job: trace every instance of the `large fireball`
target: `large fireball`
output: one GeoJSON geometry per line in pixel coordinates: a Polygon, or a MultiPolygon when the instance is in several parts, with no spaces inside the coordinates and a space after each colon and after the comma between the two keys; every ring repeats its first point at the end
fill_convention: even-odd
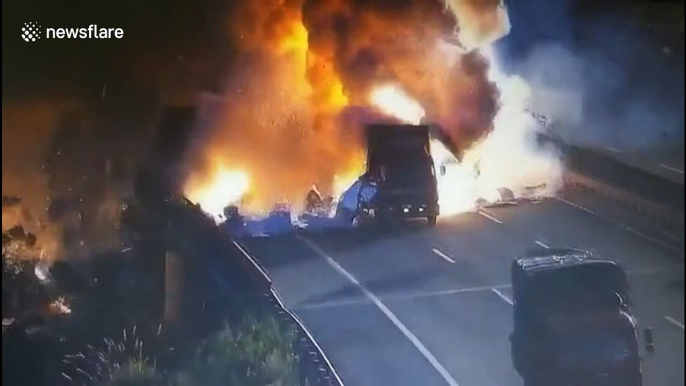
{"type": "Polygon", "coordinates": [[[244,211],[265,215],[277,204],[286,203],[296,210],[301,209],[306,193],[313,184],[324,194],[338,196],[364,169],[364,148],[361,140],[362,126],[384,116],[416,125],[425,118],[442,126],[449,146],[439,141],[432,141],[432,154],[438,166],[441,214],[450,214],[474,209],[478,200],[495,201],[502,187],[523,196],[532,185],[554,186],[559,168],[553,157],[532,147],[535,126],[526,113],[527,97],[523,81],[499,74],[489,46],[510,30],[507,14],[501,0],[474,1],[462,0],[412,0],[396,4],[382,1],[325,0],[257,1],[235,6],[242,19],[230,21],[232,38],[239,49],[221,96],[205,107],[200,131],[188,158],[190,173],[184,189],[189,198],[217,217],[228,204],[241,204],[244,211]]]}

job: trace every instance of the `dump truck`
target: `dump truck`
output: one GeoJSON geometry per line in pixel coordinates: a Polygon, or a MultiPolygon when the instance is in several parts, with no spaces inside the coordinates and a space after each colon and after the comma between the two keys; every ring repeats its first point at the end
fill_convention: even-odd
{"type": "Polygon", "coordinates": [[[439,211],[437,183],[433,160],[430,154],[429,125],[404,125],[374,124],[366,126],[365,131],[367,150],[366,172],[363,176],[363,181],[375,189],[375,194],[371,200],[360,199],[361,211],[367,216],[382,220],[394,218],[426,218],[431,226],[435,225],[439,211]]]}
{"type": "Polygon", "coordinates": [[[568,248],[536,250],[514,259],[511,269],[514,310],[514,326],[511,338],[511,351],[514,367],[524,380],[525,386],[557,385],[562,386],[638,386],[642,385],[642,374],[636,323],[632,314],[629,286],[625,271],[616,263],[590,251],[568,248]]]}

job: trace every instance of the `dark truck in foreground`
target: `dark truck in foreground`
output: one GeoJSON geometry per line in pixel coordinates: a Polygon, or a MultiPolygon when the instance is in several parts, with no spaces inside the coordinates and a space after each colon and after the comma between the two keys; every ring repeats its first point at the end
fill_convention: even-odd
{"type": "Polygon", "coordinates": [[[512,359],[515,368],[523,378],[526,386],[597,386],[642,386],[642,373],[635,320],[630,309],[629,287],[625,271],[617,264],[588,251],[573,249],[545,249],[515,259],[511,268],[514,304],[514,330],[511,336],[512,359]]]}
{"type": "Polygon", "coordinates": [[[429,125],[401,125],[375,124],[366,126],[367,160],[365,178],[377,191],[370,201],[360,200],[364,214],[378,219],[403,218],[426,218],[431,225],[435,225],[439,212],[437,183],[433,160],[430,154],[429,125]]]}

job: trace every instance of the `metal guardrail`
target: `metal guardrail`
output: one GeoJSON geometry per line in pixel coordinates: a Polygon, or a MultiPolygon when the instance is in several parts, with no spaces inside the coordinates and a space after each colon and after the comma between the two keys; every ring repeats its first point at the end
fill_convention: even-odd
{"type": "MultiPolygon", "coordinates": [[[[272,281],[265,269],[260,265],[259,261],[250,254],[246,248],[214,224],[211,229],[207,228],[207,236],[218,238],[226,248],[227,252],[234,251],[235,253],[226,253],[227,257],[236,257],[240,265],[249,276],[256,289],[261,292],[261,296],[269,306],[273,307],[278,320],[282,325],[291,329],[295,332],[296,338],[294,344],[300,367],[301,385],[320,386],[343,386],[341,379],[325,354],[302,322],[285,305],[272,285],[272,281]]],[[[187,206],[198,216],[206,216],[195,206],[187,206]]],[[[203,220],[203,223],[210,224],[203,220]]]]}
{"type": "Polygon", "coordinates": [[[300,380],[302,385],[325,386],[343,386],[343,383],[330,361],[311,334],[297,316],[288,309],[280,297],[277,291],[273,288],[271,280],[266,272],[260,265],[256,259],[248,253],[247,249],[234,240],[230,241],[241,254],[247,262],[252,265],[253,269],[262,276],[262,280],[269,285],[269,290],[264,295],[266,301],[274,307],[280,322],[291,328],[295,331],[296,335],[295,347],[300,361],[300,380]]]}
{"type": "Polygon", "coordinates": [[[616,159],[587,148],[567,144],[546,134],[539,134],[539,141],[552,143],[562,151],[564,161],[567,168],[565,175],[565,186],[579,186],[609,198],[636,214],[649,218],[674,229],[684,229],[684,185],[677,182],[624,163],[616,159]]]}
{"type": "Polygon", "coordinates": [[[297,316],[288,309],[272,285],[272,281],[267,272],[246,248],[223,231],[195,205],[182,198],[169,200],[156,207],[154,211],[141,207],[142,215],[149,220],[157,227],[166,227],[168,247],[183,253],[179,249],[197,248],[204,244],[211,244],[218,257],[227,258],[228,265],[221,265],[226,268],[225,274],[219,274],[214,266],[209,268],[209,280],[214,280],[222,287],[230,291],[236,286],[258,295],[256,300],[263,299],[265,304],[273,309],[279,323],[295,332],[296,338],[294,345],[300,368],[300,384],[311,386],[343,386],[341,379],[329,360],[311,334],[297,316]],[[183,243],[175,234],[180,233],[193,233],[191,244],[183,243]]]}

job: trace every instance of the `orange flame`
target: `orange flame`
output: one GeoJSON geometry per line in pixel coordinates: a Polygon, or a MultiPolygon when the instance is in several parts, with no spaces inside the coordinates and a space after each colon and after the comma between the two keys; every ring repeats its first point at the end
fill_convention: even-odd
{"type": "Polygon", "coordinates": [[[202,209],[216,220],[222,219],[224,209],[229,205],[239,204],[241,199],[247,194],[250,186],[248,175],[244,172],[237,170],[227,170],[220,166],[215,172],[210,174],[210,181],[195,183],[191,183],[186,193],[188,199],[200,205],[202,209]]]}
{"type": "MultiPolygon", "coordinates": [[[[494,123],[494,130],[485,138],[466,151],[460,161],[440,140],[432,139],[430,150],[436,169],[440,211],[443,216],[456,214],[477,209],[479,201],[490,203],[496,202],[502,199],[499,189],[508,188],[517,197],[525,197],[529,188],[538,187],[537,195],[553,194],[557,189],[561,180],[561,165],[555,155],[537,150],[531,145],[536,124],[534,119],[525,110],[530,93],[528,87],[521,78],[515,77],[510,78],[497,73],[502,96],[502,104],[494,123]]],[[[423,111],[417,102],[410,97],[399,87],[385,85],[373,89],[370,98],[375,106],[392,116],[410,124],[417,124],[423,116],[423,111]]]]}
{"type": "Polygon", "coordinates": [[[244,4],[244,19],[232,21],[244,61],[236,65],[217,119],[213,121],[199,154],[190,154],[195,163],[184,190],[188,197],[216,216],[229,204],[241,202],[250,213],[266,213],[277,203],[286,201],[297,211],[313,183],[324,194],[338,195],[356,179],[364,167],[364,153],[359,136],[365,118],[350,125],[346,115],[349,105],[373,107],[381,113],[417,125],[426,116],[444,127],[452,143],[460,152],[458,161],[439,141],[432,142],[432,154],[445,173],[439,177],[439,195],[443,214],[450,214],[472,209],[477,198],[495,201],[500,186],[522,191],[532,181],[549,180],[555,168],[546,156],[539,157],[526,145],[532,128],[523,113],[524,96],[511,91],[517,82],[500,75],[492,66],[490,44],[509,31],[509,22],[501,0],[490,0],[476,3],[468,0],[445,0],[445,7],[421,0],[412,0],[399,7],[346,0],[316,1],[255,0],[244,4]],[[498,109],[498,91],[504,94],[501,100],[505,107],[498,109]],[[452,15],[453,25],[445,28],[452,15]]]}

